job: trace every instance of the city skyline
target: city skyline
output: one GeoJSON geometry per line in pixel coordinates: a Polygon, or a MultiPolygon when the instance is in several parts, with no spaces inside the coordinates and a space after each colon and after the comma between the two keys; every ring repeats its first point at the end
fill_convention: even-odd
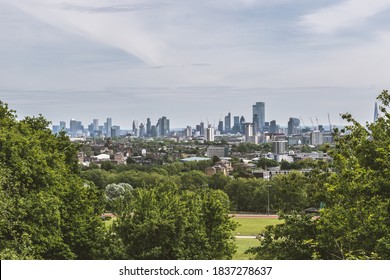
{"type": "Polygon", "coordinates": [[[349,111],[361,123],[372,120],[375,97],[384,89],[389,87],[387,72],[390,66],[388,51],[390,44],[389,20],[386,15],[390,8],[390,1],[380,0],[368,2],[361,0],[325,1],[293,0],[262,1],[242,0],[213,1],[139,0],[117,0],[113,1],[87,0],[81,4],[72,0],[0,0],[0,52],[1,66],[0,99],[17,111],[19,117],[42,114],[53,123],[72,118],[88,121],[94,118],[103,119],[110,115],[121,127],[130,126],[132,120],[156,119],[165,114],[174,121],[170,126],[179,128],[202,121],[218,124],[228,112],[243,115],[246,120],[252,120],[251,104],[259,101],[267,103],[265,119],[283,124],[291,117],[302,117],[306,125],[313,117],[326,124],[328,112],[334,124],[343,124],[339,115],[349,111]]]}

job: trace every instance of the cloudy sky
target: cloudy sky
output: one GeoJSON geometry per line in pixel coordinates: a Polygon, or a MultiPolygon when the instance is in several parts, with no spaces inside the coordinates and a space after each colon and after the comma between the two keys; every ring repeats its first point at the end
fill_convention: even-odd
{"type": "Polygon", "coordinates": [[[285,127],[290,116],[301,117],[308,126],[317,117],[320,123],[328,124],[327,112],[333,123],[341,124],[340,113],[350,112],[361,122],[372,121],[375,98],[383,89],[390,88],[390,0],[162,0],[0,0],[0,99],[8,103],[10,107],[17,110],[19,116],[42,114],[54,123],[77,118],[87,125],[94,118],[113,117],[113,123],[129,128],[134,119],[144,123],[147,116],[154,122],[164,114],[171,120],[171,127],[183,127],[205,121],[216,122],[228,112],[251,119],[251,105],[258,101],[266,102],[266,121],[275,120],[285,127]]]}

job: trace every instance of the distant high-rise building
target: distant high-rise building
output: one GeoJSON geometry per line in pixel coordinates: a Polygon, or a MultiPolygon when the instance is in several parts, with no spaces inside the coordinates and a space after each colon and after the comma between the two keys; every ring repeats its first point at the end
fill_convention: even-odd
{"type": "Polygon", "coordinates": [[[99,123],[98,119],[93,119],[93,131],[98,131],[99,129],[99,123]]]}
{"type": "Polygon", "coordinates": [[[221,133],[223,133],[224,129],[223,131],[223,121],[219,121],[218,126],[218,131],[221,133]]]}
{"type": "Polygon", "coordinates": [[[164,115],[163,117],[159,119],[156,126],[157,136],[160,137],[165,137],[169,136],[170,130],[170,123],[169,119],[167,119],[164,115]]]}
{"type": "Polygon", "coordinates": [[[185,131],[185,136],[187,137],[191,137],[192,135],[192,130],[191,126],[187,126],[186,130],[185,131]]]}
{"type": "Polygon", "coordinates": [[[286,150],[287,142],[286,140],[280,140],[276,141],[273,141],[273,153],[278,155],[285,154],[286,150]]]}
{"type": "Polygon", "coordinates": [[[152,125],[151,128],[151,137],[157,137],[157,127],[154,125],[152,125]]]}
{"type": "Polygon", "coordinates": [[[375,123],[378,119],[379,114],[378,113],[378,109],[377,102],[375,102],[374,113],[374,121],[375,123]]]}
{"type": "Polygon", "coordinates": [[[230,111],[226,117],[225,115],[225,133],[229,133],[231,130],[231,114],[230,111]]]}
{"type": "Polygon", "coordinates": [[[81,133],[83,131],[83,127],[81,121],[78,121],[74,119],[71,119],[70,122],[70,129],[69,131],[70,135],[74,137],[81,133]]]}
{"type": "Polygon", "coordinates": [[[162,117],[163,122],[164,126],[164,136],[169,136],[170,132],[170,120],[165,117],[162,117]]]}
{"type": "Polygon", "coordinates": [[[66,122],[62,121],[60,121],[59,126],[60,131],[65,131],[66,129],[66,122]]]}
{"type": "Polygon", "coordinates": [[[71,119],[70,122],[70,133],[73,134],[77,132],[78,128],[78,123],[75,119],[71,119]]]}
{"type": "Polygon", "coordinates": [[[138,121],[134,120],[133,119],[132,127],[132,131],[134,136],[139,136],[138,123],[138,121]]]}
{"type": "Polygon", "coordinates": [[[209,141],[214,141],[214,127],[213,127],[209,124],[207,129],[206,132],[206,140],[209,141]]]}
{"type": "Polygon", "coordinates": [[[148,137],[151,136],[151,122],[150,118],[147,118],[146,127],[146,134],[148,137]]]}
{"type": "Polygon", "coordinates": [[[139,127],[139,137],[144,137],[146,133],[145,126],[142,122],[139,127]]]}
{"type": "Polygon", "coordinates": [[[111,129],[111,137],[119,137],[120,135],[120,126],[112,126],[111,129]]]}
{"type": "Polygon", "coordinates": [[[323,144],[323,137],[322,133],[318,130],[315,130],[310,133],[310,144],[314,146],[318,146],[323,144]]]}
{"type": "Polygon", "coordinates": [[[297,118],[290,117],[288,123],[288,135],[300,134],[300,120],[297,118]]]}
{"type": "Polygon", "coordinates": [[[257,135],[258,131],[259,133],[258,126],[258,119],[257,114],[254,114],[253,117],[252,127],[253,131],[253,135],[257,135]]]}
{"type": "Polygon", "coordinates": [[[277,125],[275,120],[272,120],[270,123],[270,127],[269,132],[272,133],[277,133],[279,129],[279,126],[277,125]]]}
{"type": "MultiPolygon", "coordinates": [[[[254,129],[255,133],[259,132],[263,133],[264,132],[265,122],[265,103],[263,102],[256,102],[255,106],[254,104],[253,107],[253,117],[254,121],[256,118],[256,126],[254,129]]],[[[255,126],[255,121],[254,124],[255,126]]]]}
{"type": "Polygon", "coordinates": [[[246,133],[245,132],[245,120],[244,116],[241,116],[240,121],[240,131],[238,131],[242,134],[246,133]]]}
{"type": "Polygon", "coordinates": [[[200,135],[201,126],[200,125],[196,125],[196,126],[195,130],[197,135],[200,135]]]}
{"type": "Polygon", "coordinates": [[[240,130],[240,117],[238,116],[234,116],[234,124],[232,130],[233,133],[238,133],[240,130]]]}
{"type": "Polygon", "coordinates": [[[93,136],[94,132],[94,127],[92,122],[89,126],[88,124],[88,131],[90,136],[93,136]]]}
{"type": "Polygon", "coordinates": [[[106,137],[111,137],[112,120],[112,119],[113,118],[107,118],[107,124],[106,133],[106,137]]]}
{"type": "Polygon", "coordinates": [[[52,133],[55,134],[60,132],[60,126],[58,125],[52,125],[52,133]]]}
{"type": "Polygon", "coordinates": [[[244,123],[245,131],[244,130],[245,136],[245,142],[258,144],[258,137],[257,135],[253,135],[253,127],[252,123],[244,123]]]}
{"type": "Polygon", "coordinates": [[[245,123],[245,142],[250,142],[250,137],[253,136],[253,128],[251,123],[245,123]]]}
{"type": "Polygon", "coordinates": [[[270,123],[269,122],[265,122],[264,125],[263,132],[266,133],[264,132],[269,132],[270,127],[270,123]]]}
{"type": "Polygon", "coordinates": [[[200,134],[201,136],[205,136],[205,129],[204,124],[202,121],[200,124],[200,134]]]}

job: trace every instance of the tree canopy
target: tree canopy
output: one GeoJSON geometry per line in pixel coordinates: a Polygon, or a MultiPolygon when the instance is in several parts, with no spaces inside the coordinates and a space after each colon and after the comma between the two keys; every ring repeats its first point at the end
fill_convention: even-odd
{"type": "Polygon", "coordinates": [[[0,219],[0,258],[67,259],[89,259],[98,258],[99,253],[97,245],[103,237],[103,225],[98,216],[102,212],[101,193],[91,185],[87,184],[78,176],[77,149],[63,133],[54,136],[47,127],[49,123],[42,116],[26,118],[18,122],[14,111],[8,109],[7,105],[0,101],[0,185],[1,189],[0,196],[2,208],[0,219]]]}

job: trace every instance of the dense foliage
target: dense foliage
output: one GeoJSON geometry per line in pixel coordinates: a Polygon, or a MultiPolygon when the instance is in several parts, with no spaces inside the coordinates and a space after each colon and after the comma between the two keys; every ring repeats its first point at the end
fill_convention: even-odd
{"type": "Polygon", "coordinates": [[[103,238],[104,226],[99,218],[103,208],[100,198],[102,194],[92,186],[85,183],[77,174],[78,168],[76,155],[77,149],[63,133],[55,136],[47,128],[48,122],[42,117],[28,117],[21,121],[17,120],[14,112],[8,109],[6,104],[0,102],[0,197],[1,201],[0,232],[0,255],[2,259],[8,258],[55,259],[91,259],[100,258],[99,245],[103,238]]]}
{"type": "Polygon", "coordinates": [[[228,217],[229,205],[228,197],[223,192],[210,190],[188,191],[182,191],[173,184],[167,184],[148,189],[144,188],[136,189],[132,194],[130,199],[126,200],[117,219],[114,223],[113,229],[123,241],[126,258],[131,259],[230,259],[235,251],[234,241],[231,233],[235,228],[235,223],[228,217]]]}

